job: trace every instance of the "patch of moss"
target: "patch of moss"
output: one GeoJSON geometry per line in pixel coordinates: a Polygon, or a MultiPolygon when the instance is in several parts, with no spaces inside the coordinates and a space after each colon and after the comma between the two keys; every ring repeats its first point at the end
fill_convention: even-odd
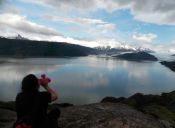
{"type": "Polygon", "coordinates": [[[123,102],[121,102],[128,105],[134,108],[136,108],[137,104],[138,103],[134,100],[127,100],[123,102]]]}
{"type": "Polygon", "coordinates": [[[152,106],[148,106],[144,108],[143,109],[145,113],[153,116],[160,119],[170,121],[175,121],[175,113],[172,112],[165,107],[164,106],[156,105],[150,105],[152,106]]]}

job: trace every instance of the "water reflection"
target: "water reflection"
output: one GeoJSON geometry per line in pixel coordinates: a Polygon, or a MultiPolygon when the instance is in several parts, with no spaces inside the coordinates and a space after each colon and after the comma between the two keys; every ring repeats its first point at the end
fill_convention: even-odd
{"type": "Polygon", "coordinates": [[[20,91],[20,87],[22,78],[28,74],[33,73],[39,76],[41,74],[45,72],[50,73],[48,72],[52,72],[59,68],[59,66],[57,65],[24,65],[11,64],[7,63],[9,64],[1,64],[0,69],[0,89],[0,100],[14,100],[16,94],[20,91]]]}
{"type": "Polygon", "coordinates": [[[99,102],[103,97],[108,96],[129,96],[137,92],[157,94],[158,93],[174,90],[175,74],[167,68],[161,65],[157,62],[141,62],[143,63],[136,62],[132,62],[114,59],[110,58],[84,57],[80,57],[76,58],[62,58],[56,59],[52,58],[45,58],[17,59],[11,59],[1,58],[0,61],[4,61],[6,63],[2,63],[0,67],[1,74],[0,75],[0,100],[4,100],[6,101],[10,100],[14,100],[16,95],[20,90],[20,85],[22,78],[26,75],[30,73],[34,73],[38,76],[44,72],[52,78],[52,82],[51,86],[57,91],[59,95],[59,100],[56,102],[67,102],[77,104],[83,104],[88,103],[99,102]]]}

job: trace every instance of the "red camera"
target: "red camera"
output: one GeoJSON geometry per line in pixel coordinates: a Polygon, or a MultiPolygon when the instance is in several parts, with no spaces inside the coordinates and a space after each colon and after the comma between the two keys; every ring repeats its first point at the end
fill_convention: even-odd
{"type": "Polygon", "coordinates": [[[39,78],[39,83],[40,85],[44,85],[46,80],[47,80],[49,84],[51,81],[51,79],[45,76],[47,75],[43,74],[42,73],[40,80],[39,78]]]}

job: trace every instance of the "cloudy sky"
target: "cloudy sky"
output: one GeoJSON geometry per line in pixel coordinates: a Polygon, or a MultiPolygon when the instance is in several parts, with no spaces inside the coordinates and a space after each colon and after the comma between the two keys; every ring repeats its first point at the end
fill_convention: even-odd
{"type": "Polygon", "coordinates": [[[0,0],[0,36],[10,37],[19,34],[26,38],[38,40],[61,41],[92,47],[101,46],[105,46],[109,45],[113,47],[127,46],[128,47],[139,47],[150,48],[156,51],[175,53],[175,0],[0,0]]]}

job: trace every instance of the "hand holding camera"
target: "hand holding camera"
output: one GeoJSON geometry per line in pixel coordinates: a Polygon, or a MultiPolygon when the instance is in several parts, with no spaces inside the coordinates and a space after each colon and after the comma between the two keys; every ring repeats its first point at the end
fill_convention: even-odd
{"type": "Polygon", "coordinates": [[[44,87],[48,86],[48,83],[52,82],[51,81],[51,79],[45,76],[47,75],[43,74],[42,74],[40,79],[39,80],[39,84],[43,86],[44,87]]]}

